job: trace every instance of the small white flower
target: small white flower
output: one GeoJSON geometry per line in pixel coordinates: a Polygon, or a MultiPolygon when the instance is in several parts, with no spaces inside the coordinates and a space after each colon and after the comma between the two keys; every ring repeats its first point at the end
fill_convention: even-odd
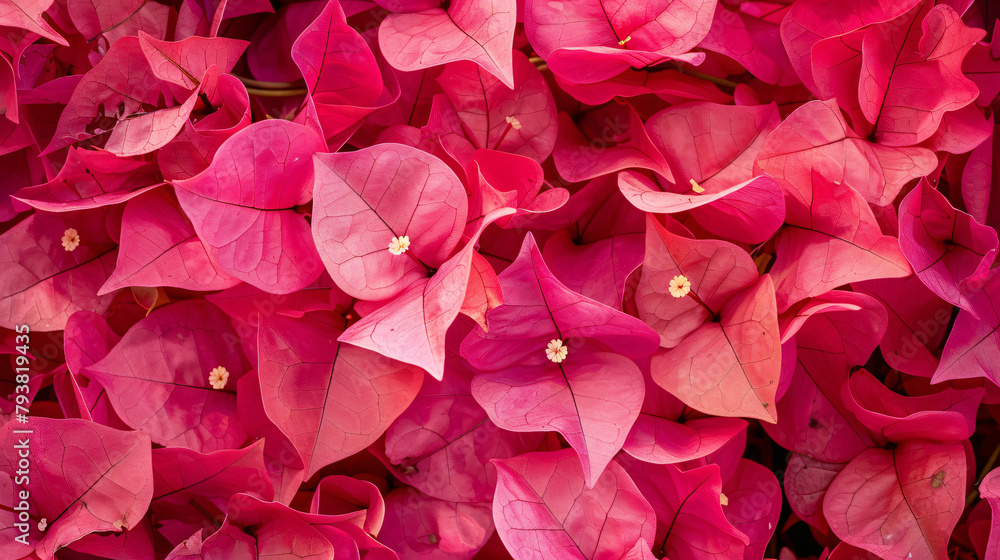
{"type": "Polygon", "coordinates": [[[568,354],[568,347],[564,345],[561,339],[553,339],[547,346],[545,352],[548,359],[555,363],[559,363],[565,360],[568,354]]]}
{"type": "Polygon", "coordinates": [[[410,244],[409,236],[403,235],[405,236],[393,237],[388,247],[390,253],[394,255],[400,255],[406,252],[410,244]]]}
{"type": "Polygon", "coordinates": [[[690,183],[694,192],[700,194],[705,192],[705,189],[698,184],[694,179],[690,179],[690,183]]]}
{"type": "Polygon", "coordinates": [[[72,252],[74,250],[80,245],[81,239],[76,229],[72,228],[69,228],[64,231],[64,234],[61,240],[62,245],[66,251],[72,252]]]}
{"type": "Polygon", "coordinates": [[[728,506],[729,502],[728,498],[725,494],[720,492],[720,504],[723,506],[728,506]]]}
{"type": "Polygon", "coordinates": [[[219,366],[210,371],[209,382],[213,388],[213,389],[220,390],[225,387],[229,377],[229,372],[224,366],[219,366]]]}
{"type": "Polygon", "coordinates": [[[684,275],[676,275],[671,279],[669,286],[669,291],[672,296],[676,298],[680,298],[686,296],[690,291],[691,283],[684,275]]]}
{"type": "Polygon", "coordinates": [[[47,520],[46,518],[42,518],[38,523],[38,530],[43,532],[46,530],[47,526],[47,520]]]}
{"type": "Polygon", "coordinates": [[[512,116],[506,117],[506,121],[512,129],[517,130],[521,130],[522,126],[517,118],[512,116]]]}

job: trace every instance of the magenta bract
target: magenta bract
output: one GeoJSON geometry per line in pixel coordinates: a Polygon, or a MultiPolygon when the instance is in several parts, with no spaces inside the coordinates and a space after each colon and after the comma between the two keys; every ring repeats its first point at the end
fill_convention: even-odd
{"type": "Polygon", "coordinates": [[[0,429],[7,447],[0,452],[0,559],[19,560],[565,560],[993,560],[1000,552],[1000,429],[1000,199],[996,163],[1000,76],[1000,19],[990,0],[0,0],[0,429]]]}

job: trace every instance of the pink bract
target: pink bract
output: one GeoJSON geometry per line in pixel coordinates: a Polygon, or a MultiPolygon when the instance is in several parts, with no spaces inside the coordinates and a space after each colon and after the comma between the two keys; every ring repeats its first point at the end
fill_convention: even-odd
{"type": "Polygon", "coordinates": [[[1000,554],[1000,299],[997,111],[1000,107],[1000,14],[990,0],[0,0],[0,440],[0,560],[990,560],[1000,554]]]}

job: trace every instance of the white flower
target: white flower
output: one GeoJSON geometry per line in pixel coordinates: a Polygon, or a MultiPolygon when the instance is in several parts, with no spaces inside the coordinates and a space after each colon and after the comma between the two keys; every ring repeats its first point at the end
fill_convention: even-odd
{"type": "Polygon", "coordinates": [[[46,530],[47,526],[47,520],[46,518],[42,518],[38,523],[37,528],[38,526],[38,530],[43,532],[46,530]]]}
{"type": "Polygon", "coordinates": [[[408,236],[404,235],[405,236],[393,237],[388,247],[391,254],[398,255],[405,253],[410,245],[410,241],[408,236]]]}
{"type": "Polygon", "coordinates": [[[76,229],[72,228],[69,228],[64,231],[64,234],[61,240],[62,245],[66,251],[73,251],[80,245],[81,239],[76,229]]]}
{"type": "Polygon", "coordinates": [[[684,275],[676,275],[671,279],[669,286],[669,291],[672,296],[676,298],[680,298],[686,296],[690,291],[691,283],[684,275]]]}
{"type": "Polygon", "coordinates": [[[728,506],[729,502],[728,498],[724,493],[720,493],[720,504],[723,506],[728,506]]]}
{"type": "Polygon", "coordinates": [[[220,390],[225,387],[229,377],[229,372],[224,366],[219,366],[210,371],[209,382],[214,389],[220,390]]]}
{"type": "Polygon", "coordinates": [[[565,360],[568,354],[568,347],[563,344],[561,339],[553,339],[547,346],[545,352],[548,359],[555,363],[559,363],[565,360]]]}
{"type": "Polygon", "coordinates": [[[517,118],[512,116],[506,117],[506,121],[512,129],[517,130],[521,130],[522,126],[517,118]]]}
{"type": "Polygon", "coordinates": [[[700,194],[706,191],[705,190],[705,189],[698,184],[694,179],[690,179],[690,183],[694,192],[700,194]]]}

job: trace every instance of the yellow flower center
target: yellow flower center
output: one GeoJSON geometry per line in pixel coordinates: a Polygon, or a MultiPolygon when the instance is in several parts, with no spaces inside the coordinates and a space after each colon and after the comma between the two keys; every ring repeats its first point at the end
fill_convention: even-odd
{"type": "Polygon", "coordinates": [[[76,229],[72,228],[69,228],[64,231],[64,234],[61,240],[62,246],[65,250],[71,252],[77,248],[80,245],[81,239],[76,229]]]}
{"type": "Polygon", "coordinates": [[[672,296],[676,298],[680,298],[686,296],[690,291],[691,283],[684,275],[676,275],[671,280],[669,286],[669,291],[672,296]]]}
{"type": "Polygon", "coordinates": [[[226,368],[222,366],[219,366],[210,371],[209,382],[213,389],[220,390],[225,387],[230,374],[226,368]]]}
{"type": "Polygon", "coordinates": [[[561,339],[553,339],[547,346],[545,350],[546,355],[549,360],[555,363],[560,363],[565,360],[568,354],[568,347],[564,345],[561,339]]]}
{"type": "Polygon", "coordinates": [[[394,255],[400,255],[406,252],[410,244],[409,236],[405,236],[393,237],[388,247],[390,253],[394,255]]]}

